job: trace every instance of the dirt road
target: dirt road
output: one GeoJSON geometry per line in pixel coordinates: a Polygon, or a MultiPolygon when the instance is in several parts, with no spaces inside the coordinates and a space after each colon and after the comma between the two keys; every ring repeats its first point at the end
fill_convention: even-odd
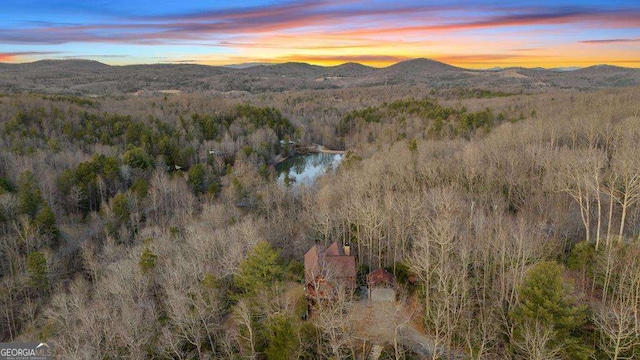
{"type": "Polygon", "coordinates": [[[353,305],[352,311],[357,313],[361,323],[358,325],[359,332],[358,336],[369,340],[375,344],[391,344],[398,343],[417,354],[426,359],[432,358],[434,351],[442,357],[452,359],[465,359],[464,354],[457,351],[449,352],[445,349],[435,344],[433,340],[423,333],[419,327],[411,321],[415,318],[412,310],[402,302],[386,303],[372,303],[365,299],[353,305]]]}

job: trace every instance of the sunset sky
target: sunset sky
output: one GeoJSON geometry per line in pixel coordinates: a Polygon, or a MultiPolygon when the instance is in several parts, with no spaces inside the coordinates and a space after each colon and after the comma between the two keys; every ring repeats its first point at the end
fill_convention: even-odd
{"type": "Polygon", "coordinates": [[[214,65],[253,62],[278,62],[299,61],[322,65],[356,62],[374,66],[385,66],[408,59],[425,57],[468,68],[489,68],[498,66],[553,67],[587,66],[602,63],[630,67],[640,67],[640,0],[580,1],[547,0],[523,1],[390,1],[328,0],[324,1],[196,0],[0,0],[0,62],[29,62],[41,59],[91,59],[114,65],[145,63],[196,63],[214,65]]]}

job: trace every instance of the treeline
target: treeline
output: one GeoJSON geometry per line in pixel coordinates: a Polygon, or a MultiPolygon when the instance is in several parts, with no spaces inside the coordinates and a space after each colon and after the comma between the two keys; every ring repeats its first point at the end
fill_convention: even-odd
{"type": "MultiPolygon", "coordinates": [[[[2,132],[11,150],[19,154],[33,153],[36,149],[59,151],[61,142],[71,143],[86,149],[92,145],[116,146],[128,148],[136,147],[141,148],[149,155],[153,157],[161,156],[167,164],[189,166],[194,162],[193,156],[206,140],[220,142],[228,136],[234,141],[243,136],[262,130],[270,129],[280,138],[293,135],[294,129],[292,124],[275,108],[260,108],[246,104],[240,104],[226,111],[218,111],[214,114],[191,113],[160,119],[150,116],[146,118],[87,109],[96,107],[95,103],[87,103],[79,100],[72,103],[81,106],[61,109],[56,101],[67,101],[67,97],[42,97],[47,100],[54,100],[43,106],[31,108],[25,103],[20,104],[21,109],[16,110],[9,107],[9,114],[15,114],[3,124],[2,132]]],[[[276,146],[277,144],[259,144],[276,146]]]]}
{"type": "MultiPolygon", "coordinates": [[[[354,131],[359,132],[364,124],[379,123],[383,120],[395,120],[401,123],[406,121],[406,116],[414,116],[424,121],[425,132],[435,139],[444,136],[454,137],[462,135],[468,136],[477,129],[482,129],[487,133],[494,125],[494,121],[498,120],[505,121],[505,115],[501,113],[495,116],[490,108],[475,112],[468,112],[466,108],[456,108],[443,106],[428,98],[420,100],[412,99],[395,101],[389,104],[383,104],[378,107],[370,107],[360,110],[353,110],[342,117],[337,127],[338,136],[345,136],[354,131]]],[[[401,139],[407,137],[407,133],[401,131],[397,136],[401,139]]]]}
{"type": "MultiPolygon", "coordinates": [[[[433,358],[456,353],[479,359],[632,358],[640,355],[640,269],[638,237],[640,230],[640,164],[634,148],[640,138],[636,88],[589,94],[563,93],[470,99],[465,96],[448,100],[414,90],[354,89],[269,95],[235,99],[176,96],[162,98],[77,100],[13,94],[0,99],[0,338],[7,341],[43,339],[51,343],[63,358],[269,358],[360,358],[372,344],[359,337],[365,324],[347,296],[315,309],[306,322],[299,317],[307,310],[301,286],[303,254],[315,243],[348,242],[357,258],[361,286],[364,274],[381,266],[396,274],[402,285],[400,304],[413,304],[412,321],[418,323],[434,346],[433,358]],[[326,175],[312,188],[277,185],[270,160],[282,150],[279,140],[288,138],[345,146],[350,150],[336,172],[326,175]]],[[[407,343],[389,341],[385,353],[388,358],[417,357],[407,343]]]]}
{"type": "MultiPolygon", "coordinates": [[[[518,93],[508,92],[496,90],[484,89],[455,88],[457,89],[434,89],[429,93],[433,96],[443,96],[448,99],[451,98],[475,98],[486,99],[500,97],[506,97],[518,95],[518,93]]],[[[521,90],[520,94],[524,93],[521,90]]]]}

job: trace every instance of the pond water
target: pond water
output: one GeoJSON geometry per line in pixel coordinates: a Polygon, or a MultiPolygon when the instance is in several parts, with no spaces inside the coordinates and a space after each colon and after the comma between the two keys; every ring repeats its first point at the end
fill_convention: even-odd
{"type": "Polygon", "coordinates": [[[283,184],[287,173],[290,179],[294,180],[296,184],[312,185],[316,178],[324,174],[329,170],[335,170],[340,163],[344,155],[340,154],[312,153],[313,154],[297,155],[277,165],[276,169],[278,176],[278,183],[283,184]]]}

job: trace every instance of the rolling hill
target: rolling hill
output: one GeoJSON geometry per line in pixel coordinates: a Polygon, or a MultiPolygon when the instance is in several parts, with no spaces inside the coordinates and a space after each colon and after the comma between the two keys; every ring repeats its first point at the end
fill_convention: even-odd
{"type": "Polygon", "coordinates": [[[99,95],[165,91],[200,92],[217,92],[240,91],[254,92],[351,87],[388,86],[408,85],[435,88],[466,87],[479,87],[541,91],[547,88],[567,88],[583,90],[640,85],[640,70],[606,65],[601,65],[570,71],[556,71],[552,69],[509,68],[486,70],[473,70],[456,67],[434,60],[421,58],[402,62],[383,68],[374,68],[355,63],[349,63],[328,67],[292,62],[272,65],[256,64],[249,66],[211,66],[191,64],[163,64],[112,66],[89,60],[45,60],[20,64],[0,64],[0,93],[26,92],[61,93],[81,95],[99,95]]]}

